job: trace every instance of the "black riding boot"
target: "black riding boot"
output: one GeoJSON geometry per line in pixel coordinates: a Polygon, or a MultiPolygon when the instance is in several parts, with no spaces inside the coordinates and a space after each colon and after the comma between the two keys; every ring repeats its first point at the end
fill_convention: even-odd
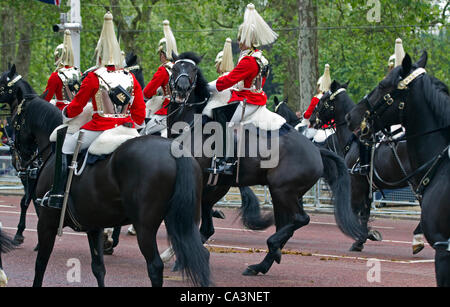
{"type": "Polygon", "coordinates": [[[216,159],[215,168],[207,168],[205,172],[215,174],[234,175],[235,174],[236,164],[237,159],[233,156],[227,156],[227,142],[234,142],[234,138],[230,135],[230,140],[228,140],[227,135],[227,116],[220,111],[220,107],[219,110],[213,109],[214,118],[217,122],[221,124],[223,133],[223,153],[224,153],[223,157],[217,158],[218,157],[213,158],[216,159]]]}
{"type": "Polygon", "coordinates": [[[370,166],[371,156],[372,146],[368,144],[360,142],[359,143],[360,157],[359,164],[358,164],[354,167],[353,172],[354,174],[358,174],[364,176],[370,175],[369,174],[370,170],[370,166]]]}
{"type": "Polygon", "coordinates": [[[62,209],[66,184],[67,180],[68,170],[67,159],[67,155],[62,153],[62,146],[64,142],[66,131],[66,129],[59,129],[62,130],[57,132],[57,138],[55,156],[55,160],[54,179],[52,188],[49,193],[48,202],[48,206],[52,208],[58,209],[62,209]]]}

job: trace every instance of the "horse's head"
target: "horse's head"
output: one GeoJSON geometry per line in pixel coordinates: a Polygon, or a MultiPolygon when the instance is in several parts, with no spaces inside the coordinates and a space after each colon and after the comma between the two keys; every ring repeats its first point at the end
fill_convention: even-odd
{"type": "Polygon", "coordinates": [[[193,114],[201,113],[207,102],[210,96],[208,84],[201,71],[198,65],[201,61],[201,57],[191,52],[187,52],[178,56],[174,54],[173,56],[175,63],[172,68],[172,75],[170,76],[169,83],[171,94],[171,101],[169,107],[169,112],[168,116],[169,126],[176,121],[182,121],[189,122],[192,120],[193,114]]]}
{"type": "Polygon", "coordinates": [[[5,103],[10,106],[11,110],[14,103],[17,102],[17,94],[19,89],[17,84],[20,79],[21,81],[21,76],[17,74],[16,70],[16,66],[13,64],[7,71],[3,72],[0,78],[0,103],[5,103]]]}
{"type": "Polygon", "coordinates": [[[374,133],[393,125],[402,123],[402,118],[405,107],[405,100],[408,94],[408,89],[416,79],[420,77],[425,71],[424,69],[427,61],[427,54],[425,51],[418,62],[413,64],[410,56],[407,53],[401,65],[393,69],[384,79],[349,112],[346,117],[347,124],[350,129],[358,133],[364,138],[368,138],[374,133]]]}
{"type": "Polygon", "coordinates": [[[348,82],[341,85],[338,81],[334,80],[330,86],[330,90],[323,94],[316,107],[310,119],[310,123],[314,128],[319,129],[324,125],[330,125],[332,121],[336,119],[336,105],[340,97],[339,94],[347,90],[348,82]]]}

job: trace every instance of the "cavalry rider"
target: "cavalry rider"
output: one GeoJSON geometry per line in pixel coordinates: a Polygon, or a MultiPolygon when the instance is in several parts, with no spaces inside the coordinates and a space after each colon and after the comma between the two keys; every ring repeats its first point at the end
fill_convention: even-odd
{"type": "MultiPolygon", "coordinates": [[[[356,164],[353,168],[351,172],[354,174],[364,175],[363,176],[369,175],[370,169],[371,156],[372,146],[368,143],[364,143],[360,141],[359,146],[360,157],[359,164],[356,164]]],[[[398,66],[400,66],[405,56],[405,52],[402,43],[402,39],[398,38],[395,43],[395,53],[389,58],[388,65],[388,73],[393,69],[398,66]]],[[[394,130],[401,127],[401,125],[396,125],[394,130]]]]}
{"type": "Polygon", "coordinates": [[[64,43],[57,46],[54,52],[56,69],[51,75],[48,80],[47,86],[44,93],[46,93],[45,100],[50,102],[55,95],[56,97],[56,101],[55,105],[61,110],[68,105],[78,91],[80,86],[80,79],[81,75],[79,69],[74,66],[74,56],[72,46],[70,30],[66,30],[64,34],[64,43]]]}
{"type": "MultiPolygon", "coordinates": [[[[82,83],[79,91],[72,101],[63,111],[64,122],[69,121],[82,113],[83,109],[91,99],[94,111],[93,118],[80,129],[84,134],[81,150],[88,148],[93,141],[103,132],[110,129],[122,126],[133,128],[144,123],[145,115],[145,104],[142,93],[142,89],[133,74],[129,73],[123,69],[123,62],[120,47],[115,34],[112,14],[108,12],[104,16],[103,28],[96,48],[97,62],[97,69],[88,73],[82,83]]],[[[61,208],[63,199],[63,194],[67,178],[66,155],[74,153],[80,131],[73,135],[67,135],[62,148],[61,158],[58,160],[58,151],[56,159],[55,172],[53,188],[50,192],[48,203],[50,207],[61,208]]]]}
{"type": "Polygon", "coordinates": [[[171,30],[169,21],[164,19],[163,24],[164,38],[161,39],[159,43],[158,53],[161,64],[156,72],[153,76],[152,79],[145,88],[143,92],[146,99],[151,99],[160,103],[153,104],[152,101],[146,103],[151,107],[149,113],[146,118],[150,118],[150,115],[153,114],[145,129],[145,134],[153,134],[167,128],[166,122],[167,114],[167,107],[170,101],[170,97],[169,78],[172,73],[171,71],[174,64],[172,56],[178,53],[175,38],[171,30]],[[159,88],[162,88],[162,96],[156,96],[159,88]],[[154,110],[155,107],[158,110],[154,110]]]}
{"type": "MultiPolygon", "coordinates": [[[[244,120],[266,105],[267,97],[263,90],[263,86],[266,80],[268,74],[269,64],[267,60],[257,48],[258,46],[271,44],[276,40],[278,36],[263,19],[256,10],[254,4],[248,4],[245,13],[243,23],[240,25],[238,35],[239,46],[241,53],[237,66],[228,74],[219,78],[216,83],[210,90],[214,93],[223,91],[237,85],[232,91],[232,96],[229,102],[240,102],[230,121],[230,126],[244,120]]],[[[225,151],[224,157],[219,158],[215,168],[208,168],[207,172],[218,174],[232,175],[236,163],[236,159],[233,153],[228,152],[231,146],[227,146],[227,142],[232,142],[232,140],[227,140],[224,145],[225,151]]],[[[225,136],[227,130],[225,118],[215,118],[222,125],[225,136]]]]}
{"type": "MultiPolygon", "coordinates": [[[[324,72],[317,82],[317,94],[312,98],[309,106],[303,115],[303,124],[310,126],[309,120],[311,117],[317,105],[325,92],[329,91],[331,85],[330,64],[325,64],[324,72]]],[[[306,136],[312,140],[319,131],[313,128],[308,128],[306,136]]],[[[326,124],[321,128],[326,129],[330,128],[326,124]]],[[[326,135],[323,137],[326,139],[326,135]]]]}

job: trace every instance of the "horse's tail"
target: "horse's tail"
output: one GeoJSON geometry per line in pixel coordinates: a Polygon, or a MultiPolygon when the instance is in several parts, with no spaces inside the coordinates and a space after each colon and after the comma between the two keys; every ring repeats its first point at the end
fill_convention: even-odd
{"type": "Polygon", "coordinates": [[[248,187],[239,187],[240,191],[242,200],[241,211],[243,225],[252,230],[264,230],[274,224],[274,218],[272,213],[270,213],[263,215],[261,213],[259,201],[257,197],[252,190],[248,187]]]}
{"type": "Polygon", "coordinates": [[[174,192],[169,202],[169,209],[165,219],[165,223],[168,235],[177,259],[178,264],[183,272],[189,277],[196,286],[210,286],[209,251],[203,246],[200,233],[195,221],[197,210],[196,206],[198,203],[197,194],[197,190],[202,183],[197,180],[194,168],[193,159],[183,157],[176,159],[176,179],[174,187],[174,192]]]}
{"type": "Polygon", "coordinates": [[[2,226],[0,222],[0,253],[6,253],[10,251],[16,247],[16,245],[12,239],[4,233],[2,232],[1,228],[2,226]]]}
{"type": "Polygon", "coordinates": [[[324,167],[324,171],[323,176],[332,190],[333,197],[334,213],[337,224],[342,232],[356,240],[359,240],[367,236],[367,230],[361,224],[358,218],[354,213],[351,206],[351,193],[350,176],[346,165],[343,159],[334,153],[326,149],[320,148],[320,151],[324,167]]]}

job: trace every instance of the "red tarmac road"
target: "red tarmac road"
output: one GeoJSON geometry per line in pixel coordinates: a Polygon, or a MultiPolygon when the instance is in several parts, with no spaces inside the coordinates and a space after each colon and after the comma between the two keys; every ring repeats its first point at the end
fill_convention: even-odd
{"type": "MultiPolygon", "coordinates": [[[[383,234],[384,242],[368,242],[362,253],[348,252],[353,240],[344,236],[337,227],[333,215],[311,214],[311,224],[297,231],[284,248],[281,264],[275,264],[266,275],[252,276],[243,276],[242,273],[249,264],[259,263],[264,258],[267,238],[274,233],[274,226],[263,232],[245,230],[237,216],[237,209],[222,209],[226,215],[226,220],[215,220],[216,233],[208,244],[211,252],[210,263],[214,285],[221,287],[296,287],[391,286],[401,287],[420,286],[435,286],[434,267],[434,251],[427,245],[420,254],[413,256],[411,247],[412,233],[419,221],[377,218],[372,223],[372,227],[383,234]],[[368,275],[373,279],[379,276],[379,281],[368,282],[368,275]],[[372,272],[379,267],[379,275],[372,272]],[[371,262],[367,259],[374,259],[378,262],[371,262]]],[[[63,236],[58,238],[44,278],[44,286],[63,287],[91,287],[97,285],[90,267],[90,255],[86,235],[82,233],[75,233],[67,227],[63,236]],[[73,264],[68,266],[69,259],[78,259],[81,266],[80,282],[69,282],[67,276],[73,264]]],[[[106,273],[105,286],[128,287],[150,286],[144,258],[140,253],[135,237],[126,234],[127,227],[123,227],[119,245],[112,256],[105,256],[106,273]]],[[[8,286],[15,287],[31,286],[33,282],[35,258],[36,254],[33,250],[37,242],[36,226],[37,220],[34,209],[30,208],[27,217],[27,227],[24,244],[17,249],[3,256],[3,265],[9,279],[8,286]]],[[[19,217],[19,207],[20,197],[12,196],[0,196],[0,220],[3,224],[3,230],[12,236],[15,232],[19,217]]],[[[165,265],[164,276],[164,287],[180,287],[189,286],[188,282],[183,281],[179,273],[171,272],[174,259],[165,265]]],[[[158,244],[161,252],[168,246],[164,224],[158,234],[158,244]]]]}

